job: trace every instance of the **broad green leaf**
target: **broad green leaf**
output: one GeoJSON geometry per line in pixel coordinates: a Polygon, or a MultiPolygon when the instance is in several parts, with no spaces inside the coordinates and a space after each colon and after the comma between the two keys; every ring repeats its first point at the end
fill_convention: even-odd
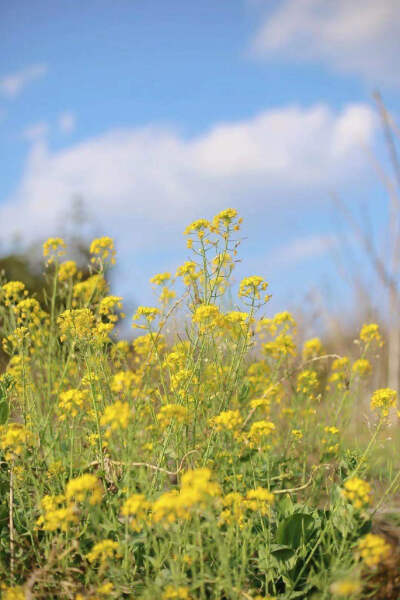
{"type": "Polygon", "coordinates": [[[294,550],[298,549],[301,545],[305,545],[312,535],[314,530],[315,520],[311,515],[304,513],[295,513],[285,519],[279,524],[277,532],[277,542],[284,546],[288,546],[294,550]]]}

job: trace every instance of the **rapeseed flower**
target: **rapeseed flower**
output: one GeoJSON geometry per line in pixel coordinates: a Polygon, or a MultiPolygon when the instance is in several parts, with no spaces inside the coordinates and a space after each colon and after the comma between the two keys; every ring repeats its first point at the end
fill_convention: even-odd
{"type": "Polygon", "coordinates": [[[372,395],[370,405],[372,410],[376,410],[380,412],[381,416],[385,417],[389,414],[389,410],[395,407],[397,403],[397,391],[389,388],[383,388],[375,391],[372,395]]]}
{"type": "Polygon", "coordinates": [[[359,540],[358,545],[358,552],[362,560],[368,567],[373,568],[377,566],[390,555],[391,547],[382,536],[369,533],[359,540]]]}
{"type": "Polygon", "coordinates": [[[352,503],[355,508],[359,510],[366,507],[371,501],[371,487],[369,483],[357,477],[352,477],[345,482],[342,491],[342,495],[352,503]]]}
{"type": "Polygon", "coordinates": [[[67,501],[83,502],[88,500],[90,505],[95,505],[101,502],[103,494],[103,489],[100,481],[95,475],[89,474],[85,474],[83,475],[68,481],[66,487],[65,494],[67,501]]]}

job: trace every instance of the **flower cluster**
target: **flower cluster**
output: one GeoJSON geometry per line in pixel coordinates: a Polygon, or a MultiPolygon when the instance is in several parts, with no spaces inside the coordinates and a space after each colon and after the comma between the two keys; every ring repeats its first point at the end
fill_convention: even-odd
{"type": "Polygon", "coordinates": [[[367,566],[373,568],[383,561],[390,555],[391,547],[382,536],[381,536],[370,533],[361,538],[358,544],[358,551],[361,558],[367,566]]]}
{"type": "Polygon", "coordinates": [[[343,488],[342,493],[344,497],[352,503],[355,508],[359,510],[366,507],[371,501],[371,487],[369,483],[357,477],[352,477],[345,482],[343,488]]]}

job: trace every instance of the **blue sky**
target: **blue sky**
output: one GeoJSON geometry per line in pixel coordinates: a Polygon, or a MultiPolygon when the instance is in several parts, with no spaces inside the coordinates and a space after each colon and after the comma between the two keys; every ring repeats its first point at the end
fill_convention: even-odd
{"type": "Polygon", "coordinates": [[[63,223],[73,196],[83,196],[95,232],[115,235],[120,257],[115,289],[138,302],[148,302],[151,292],[146,280],[155,272],[174,268],[187,257],[181,232],[186,223],[229,206],[237,207],[244,218],[241,274],[261,274],[269,279],[276,309],[301,304],[309,289],[316,289],[328,303],[350,303],[351,289],[338,274],[336,262],[348,262],[337,236],[338,221],[345,230],[330,197],[338,193],[352,210],[368,217],[379,250],[386,238],[387,196],[372,171],[369,151],[388,166],[370,92],[379,87],[392,114],[397,115],[400,90],[396,61],[400,48],[400,6],[397,0],[280,0],[229,0],[192,2],[185,0],[94,0],[88,3],[20,0],[10,3],[0,0],[0,238],[4,248],[17,231],[26,242],[63,232],[63,223]]]}

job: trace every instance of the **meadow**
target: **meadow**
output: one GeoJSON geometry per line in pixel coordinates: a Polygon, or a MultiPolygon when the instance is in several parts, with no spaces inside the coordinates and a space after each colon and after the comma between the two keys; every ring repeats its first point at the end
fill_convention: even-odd
{"type": "Polygon", "coordinates": [[[319,337],[299,342],[294,318],[288,311],[270,315],[268,283],[262,276],[252,275],[234,284],[234,271],[239,249],[241,220],[234,209],[226,209],[210,220],[198,219],[184,231],[191,259],[179,266],[176,274],[158,273],[151,281],[158,300],[155,306],[139,306],[133,318],[134,341],[119,340],[114,332],[123,317],[123,299],[110,294],[107,274],[117,259],[112,238],[104,237],[92,241],[89,277],[83,278],[62,238],[51,238],[44,243],[46,302],[30,297],[22,281],[3,281],[0,290],[0,326],[8,363],[0,378],[0,580],[2,600],[44,599],[93,600],[105,599],[191,600],[397,599],[400,595],[400,557],[396,533],[400,520],[396,504],[400,482],[397,390],[372,387],[373,375],[379,364],[383,338],[377,323],[363,324],[351,357],[326,352],[319,337]]]}

